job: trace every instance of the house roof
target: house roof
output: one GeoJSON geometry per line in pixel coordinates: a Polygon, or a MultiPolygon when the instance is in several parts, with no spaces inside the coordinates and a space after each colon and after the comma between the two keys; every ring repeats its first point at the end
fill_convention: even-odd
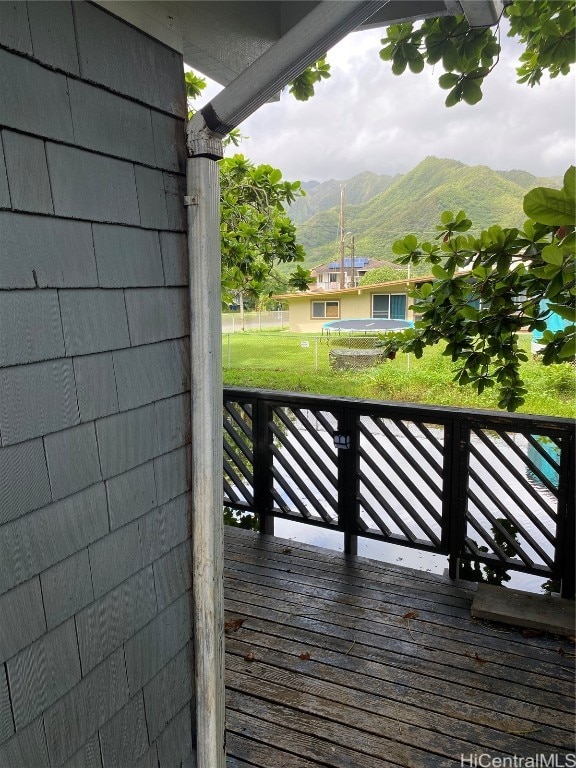
{"type": "MultiPolygon", "coordinates": [[[[151,36],[182,53],[186,64],[224,85],[229,83],[316,7],[320,3],[314,0],[99,0],[99,5],[151,36]]],[[[382,27],[398,21],[467,13],[483,14],[480,21],[486,24],[496,23],[501,10],[502,0],[391,0],[357,28],[361,29],[382,27]]],[[[352,6],[356,0],[350,0],[348,4],[352,6]]]]}
{"type": "Polygon", "coordinates": [[[333,300],[341,295],[358,294],[373,292],[386,288],[392,288],[402,286],[411,287],[417,284],[436,280],[436,278],[432,275],[414,277],[409,279],[396,280],[349,288],[329,291],[312,291],[312,290],[295,293],[281,294],[274,295],[273,298],[286,300],[293,299],[308,299],[321,298],[324,300],[333,300]]]}

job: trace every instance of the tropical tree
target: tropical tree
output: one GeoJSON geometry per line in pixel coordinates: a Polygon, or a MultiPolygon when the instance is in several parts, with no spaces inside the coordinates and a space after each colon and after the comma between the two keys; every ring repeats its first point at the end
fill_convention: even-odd
{"type": "Polygon", "coordinates": [[[462,384],[472,384],[480,394],[484,388],[498,385],[500,397],[499,406],[513,412],[522,404],[526,393],[519,368],[527,356],[519,347],[519,331],[537,331],[543,332],[541,357],[544,364],[574,362],[576,350],[576,169],[573,165],[565,174],[563,190],[538,187],[524,197],[524,212],[529,217],[522,230],[494,225],[477,236],[466,235],[472,224],[463,211],[442,213],[435,242],[420,242],[414,234],[394,243],[393,249],[402,265],[428,263],[436,280],[425,282],[412,292],[414,312],[420,315],[414,329],[388,338],[388,354],[399,350],[421,356],[426,346],[446,342],[445,352],[456,365],[455,380],[462,384]],[[564,320],[565,328],[554,332],[547,329],[547,321],[553,313],[564,320]]]}
{"type": "MultiPolygon", "coordinates": [[[[222,283],[222,299],[224,303],[239,302],[242,309],[246,297],[258,302],[274,277],[277,281],[281,279],[275,269],[276,265],[293,263],[297,266],[284,280],[285,288],[305,290],[311,280],[308,272],[297,263],[304,260],[304,249],[297,243],[295,226],[286,214],[286,208],[299,196],[305,194],[299,181],[291,182],[283,180],[281,171],[267,164],[255,165],[240,153],[220,160],[222,283]]],[[[192,72],[185,72],[185,79],[190,116],[194,113],[192,103],[206,87],[206,80],[192,72]]],[[[238,145],[242,137],[236,129],[228,135],[224,143],[238,145]]]]}
{"type": "MultiPolygon", "coordinates": [[[[400,75],[408,69],[414,73],[421,73],[426,66],[442,65],[444,71],[438,81],[441,88],[449,91],[445,104],[450,107],[462,102],[473,105],[481,101],[483,81],[499,62],[501,26],[482,28],[470,28],[464,15],[428,19],[422,22],[394,24],[386,29],[380,56],[384,61],[391,62],[393,74],[400,75]]],[[[576,0],[517,0],[504,9],[503,15],[509,22],[508,36],[517,39],[523,47],[517,70],[518,82],[534,87],[546,72],[552,79],[561,74],[566,75],[576,60],[576,0]]],[[[330,67],[324,57],[318,64],[302,73],[291,91],[297,99],[306,100],[313,95],[315,83],[330,77],[330,67]]]]}

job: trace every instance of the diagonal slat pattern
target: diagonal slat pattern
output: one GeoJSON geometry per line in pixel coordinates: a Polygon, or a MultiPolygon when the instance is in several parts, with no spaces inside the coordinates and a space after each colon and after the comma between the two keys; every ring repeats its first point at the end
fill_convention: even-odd
{"type": "MultiPolygon", "coordinates": [[[[539,478],[544,474],[538,467],[536,457],[547,463],[546,452],[538,450],[538,436],[511,435],[501,430],[493,431],[473,429],[470,454],[467,523],[467,550],[476,554],[492,555],[503,564],[523,564],[532,570],[546,573],[554,565],[554,546],[556,538],[556,512],[557,490],[552,482],[547,482],[544,490],[536,487],[530,478],[539,478]],[[474,533],[482,538],[482,545],[475,541],[474,533]],[[497,490],[494,489],[494,477],[498,478],[497,490]]],[[[558,466],[551,456],[547,466],[551,472],[558,466]]]]}
{"type": "Polygon", "coordinates": [[[425,547],[439,547],[441,539],[442,513],[442,453],[441,430],[433,431],[426,426],[387,419],[362,417],[359,430],[360,434],[360,491],[361,517],[370,529],[369,520],[376,524],[377,531],[385,538],[425,547]]]}

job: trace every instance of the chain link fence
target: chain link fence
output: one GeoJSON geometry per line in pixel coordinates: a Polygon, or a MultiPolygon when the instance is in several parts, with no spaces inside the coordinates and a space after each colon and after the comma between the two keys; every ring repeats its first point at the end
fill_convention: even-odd
{"type": "Polygon", "coordinates": [[[382,347],[382,338],[374,335],[336,333],[332,332],[328,335],[291,334],[286,332],[238,333],[223,333],[223,347],[222,351],[223,365],[224,369],[239,369],[289,371],[303,370],[319,372],[324,371],[359,370],[381,364],[385,358],[382,347]]]}
{"type": "Polygon", "coordinates": [[[274,329],[284,330],[288,328],[289,320],[289,314],[287,310],[276,310],[240,313],[240,311],[223,313],[221,317],[222,321],[222,333],[232,333],[246,331],[258,331],[274,329]]]}

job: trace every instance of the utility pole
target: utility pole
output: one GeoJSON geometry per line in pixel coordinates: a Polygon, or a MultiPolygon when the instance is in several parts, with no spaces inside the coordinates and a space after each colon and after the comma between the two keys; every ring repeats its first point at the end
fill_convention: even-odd
{"type": "Polygon", "coordinates": [[[345,266],[345,241],[344,218],[344,195],[345,185],[341,185],[340,217],[339,227],[340,231],[340,289],[345,289],[345,274],[344,270],[345,266]]]}
{"type": "Polygon", "coordinates": [[[355,246],[354,235],[352,235],[351,240],[351,287],[355,287],[355,246]]]}

